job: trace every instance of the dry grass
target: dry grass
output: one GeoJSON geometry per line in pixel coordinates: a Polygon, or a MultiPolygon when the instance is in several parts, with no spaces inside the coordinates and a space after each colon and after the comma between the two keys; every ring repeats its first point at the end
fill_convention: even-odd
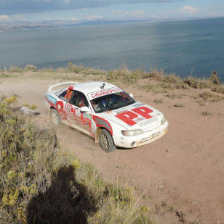
{"type": "Polygon", "coordinates": [[[108,72],[102,70],[91,68],[85,67],[81,65],[77,65],[69,62],[66,68],[59,68],[55,70],[52,68],[47,68],[38,70],[36,66],[30,65],[23,67],[12,66],[8,69],[6,68],[2,71],[0,71],[0,78],[4,78],[17,76],[19,74],[23,74],[30,71],[30,75],[46,78],[67,79],[74,79],[83,80],[87,79],[91,77],[92,80],[103,80],[111,82],[121,82],[129,84],[137,84],[141,79],[144,84],[141,88],[157,93],[166,93],[170,90],[177,89],[187,89],[191,88],[198,89],[209,89],[214,92],[224,94],[224,84],[221,83],[219,78],[216,72],[213,72],[210,77],[211,78],[205,79],[195,78],[190,76],[186,78],[181,78],[175,74],[165,74],[162,70],[160,71],[154,70],[147,72],[140,70],[131,71],[125,66],[121,69],[112,70],[108,72]],[[79,74],[79,76],[76,75],[79,74]]]}
{"type": "Polygon", "coordinates": [[[186,107],[182,104],[180,103],[176,104],[174,104],[173,107],[180,108],[186,107]]]}
{"type": "Polygon", "coordinates": [[[180,99],[185,95],[181,94],[177,94],[171,93],[173,94],[168,94],[165,96],[171,99],[180,99]]]}
{"type": "Polygon", "coordinates": [[[204,101],[205,102],[218,102],[224,100],[224,97],[213,93],[209,91],[205,91],[201,93],[200,93],[195,97],[194,98],[198,100],[198,102],[204,101]]]}
{"type": "Polygon", "coordinates": [[[213,114],[207,111],[203,111],[201,114],[204,116],[211,116],[213,114]]]}
{"type": "Polygon", "coordinates": [[[126,68],[122,68],[124,69],[113,70],[108,72],[107,75],[107,80],[112,82],[117,81],[121,81],[129,84],[133,84],[137,83],[138,80],[142,78],[143,72],[140,70],[131,71],[126,68]]]}
{"type": "Polygon", "coordinates": [[[156,99],[152,101],[157,104],[162,104],[163,102],[163,100],[161,99],[156,99]]]}
{"type": "Polygon", "coordinates": [[[212,85],[211,81],[208,79],[200,79],[192,77],[187,77],[189,78],[184,79],[183,82],[188,85],[188,86],[193,88],[198,89],[210,88],[212,85]]]}

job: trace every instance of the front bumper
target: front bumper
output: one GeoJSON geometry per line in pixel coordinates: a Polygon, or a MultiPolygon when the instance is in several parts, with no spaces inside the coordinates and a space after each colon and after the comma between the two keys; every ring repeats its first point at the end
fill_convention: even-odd
{"type": "Polygon", "coordinates": [[[115,140],[115,145],[119,147],[128,148],[133,148],[147,144],[157,140],[163,136],[168,132],[168,122],[167,120],[164,124],[155,129],[156,130],[146,132],[143,134],[136,136],[131,136],[133,137],[127,136],[123,136],[119,138],[118,137],[116,142],[115,140]]]}

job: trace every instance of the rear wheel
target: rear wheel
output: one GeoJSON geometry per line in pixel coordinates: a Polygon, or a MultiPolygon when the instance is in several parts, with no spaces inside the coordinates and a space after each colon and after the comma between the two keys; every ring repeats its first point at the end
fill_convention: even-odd
{"type": "Polygon", "coordinates": [[[58,110],[52,109],[51,108],[50,115],[51,119],[53,124],[56,125],[60,125],[61,124],[61,120],[60,116],[57,111],[58,110]]]}
{"type": "Polygon", "coordinates": [[[106,152],[108,152],[106,153],[112,152],[116,150],[116,147],[114,143],[113,139],[111,135],[106,129],[102,129],[101,134],[100,132],[100,137],[99,139],[101,148],[106,152]]]}

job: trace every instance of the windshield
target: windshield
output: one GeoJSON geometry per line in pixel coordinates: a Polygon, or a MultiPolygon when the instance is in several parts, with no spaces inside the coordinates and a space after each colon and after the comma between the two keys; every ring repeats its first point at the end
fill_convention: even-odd
{"type": "Polygon", "coordinates": [[[116,93],[115,93],[99,97],[90,101],[95,112],[98,113],[116,109],[129,105],[135,103],[135,100],[128,95],[127,93],[123,92],[118,92],[116,93]]]}

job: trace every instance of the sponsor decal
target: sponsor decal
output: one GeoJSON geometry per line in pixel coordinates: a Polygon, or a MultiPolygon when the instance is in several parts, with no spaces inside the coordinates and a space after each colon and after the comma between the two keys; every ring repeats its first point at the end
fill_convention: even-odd
{"type": "Polygon", "coordinates": [[[57,101],[56,106],[56,108],[62,120],[63,118],[63,120],[66,119],[67,119],[67,115],[64,109],[64,106],[63,101],[57,101]]]}
{"type": "Polygon", "coordinates": [[[56,105],[57,101],[57,99],[52,96],[48,94],[47,97],[48,100],[55,105],[56,105]]]}
{"type": "Polygon", "coordinates": [[[152,110],[146,107],[139,107],[132,110],[133,111],[138,114],[147,119],[151,118],[152,116],[149,114],[153,112],[152,110]]]}
{"type": "Polygon", "coordinates": [[[56,108],[58,112],[62,119],[67,119],[69,122],[74,123],[78,125],[84,125],[91,129],[91,115],[87,116],[88,115],[84,116],[81,112],[79,108],[76,108],[72,105],[68,103],[65,103],[64,105],[63,101],[58,101],[56,105],[56,108]]]}
{"type": "Polygon", "coordinates": [[[114,87],[109,89],[104,89],[91,93],[88,94],[88,96],[92,99],[93,99],[106,95],[114,93],[121,92],[121,89],[117,88],[118,87],[114,87]]]}
{"type": "Polygon", "coordinates": [[[145,119],[149,119],[153,117],[149,114],[153,112],[153,111],[147,107],[137,107],[139,108],[135,108],[130,111],[126,111],[118,114],[115,116],[127,124],[131,126],[132,126],[141,121],[145,119]]]}
{"type": "Polygon", "coordinates": [[[138,117],[138,115],[130,111],[127,111],[123,112],[115,116],[127,124],[131,126],[136,124],[137,123],[133,120],[138,117]]]}
{"type": "Polygon", "coordinates": [[[74,109],[72,105],[68,103],[65,103],[65,111],[67,115],[67,118],[73,121],[74,121],[75,117],[76,109],[74,109]]]}

